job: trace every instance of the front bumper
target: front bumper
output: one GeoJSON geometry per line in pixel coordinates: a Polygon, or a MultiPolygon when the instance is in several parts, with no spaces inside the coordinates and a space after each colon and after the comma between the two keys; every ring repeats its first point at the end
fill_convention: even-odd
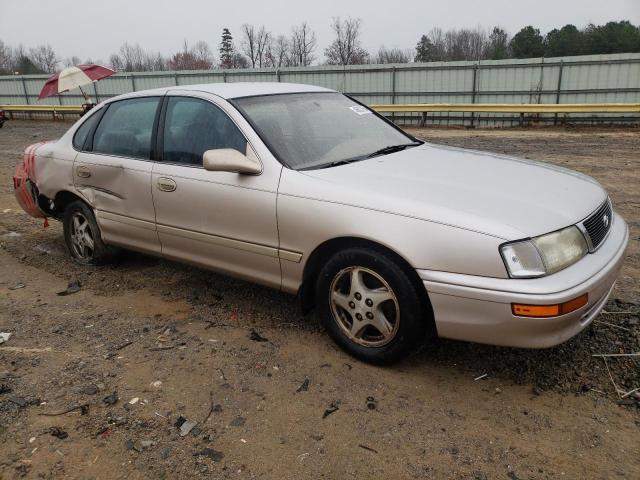
{"type": "Polygon", "coordinates": [[[604,307],[621,267],[628,241],[628,227],[620,215],[614,214],[613,223],[608,237],[596,252],[589,254],[572,266],[552,275],[534,279],[508,279],[483,277],[444,272],[417,270],[427,290],[433,309],[437,331],[440,337],[497,345],[532,348],[544,348],[559,344],[573,337],[588,325],[604,307]],[[588,304],[568,314],[549,318],[532,318],[513,316],[511,309],[511,303],[538,305],[559,304],[588,293],[588,304]]]}

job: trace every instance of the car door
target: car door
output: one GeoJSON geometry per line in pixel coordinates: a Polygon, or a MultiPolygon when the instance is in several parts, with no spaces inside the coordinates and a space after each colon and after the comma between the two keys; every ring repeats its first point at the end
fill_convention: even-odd
{"type": "Polygon", "coordinates": [[[149,253],[160,254],[160,245],[155,225],[155,213],[151,190],[151,181],[154,135],[162,97],[140,97],[116,101],[107,106],[93,132],[88,137],[74,163],[74,185],[93,207],[105,242],[149,253]]]}
{"type": "Polygon", "coordinates": [[[257,137],[244,120],[228,103],[192,93],[187,96],[183,93],[174,91],[166,96],[158,136],[159,161],[153,165],[152,187],[158,233],[164,257],[181,260],[277,288],[281,285],[276,214],[277,187],[282,165],[264,164],[262,174],[254,175],[204,170],[201,157],[206,150],[230,148],[259,159],[257,150],[247,136],[256,142],[257,137]],[[245,135],[237,124],[242,125],[245,135]]]}

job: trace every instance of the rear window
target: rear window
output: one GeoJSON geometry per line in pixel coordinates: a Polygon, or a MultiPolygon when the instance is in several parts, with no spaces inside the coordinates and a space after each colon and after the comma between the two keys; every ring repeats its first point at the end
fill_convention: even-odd
{"type": "Polygon", "coordinates": [[[159,105],[159,98],[155,97],[150,98],[146,97],[119,101],[110,104],[95,132],[93,140],[93,152],[142,159],[150,159],[153,128],[157,109],[159,105]]]}
{"type": "Polygon", "coordinates": [[[83,150],[86,146],[87,137],[90,132],[97,123],[101,115],[99,111],[92,112],[92,113],[89,117],[85,119],[81,126],[77,129],[73,138],[73,147],[77,150],[83,150]]]}

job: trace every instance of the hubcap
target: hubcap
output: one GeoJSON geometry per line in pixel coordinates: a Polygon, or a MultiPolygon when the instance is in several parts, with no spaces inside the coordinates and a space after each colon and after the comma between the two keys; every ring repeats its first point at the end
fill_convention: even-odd
{"type": "Polygon", "coordinates": [[[333,318],[349,339],[361,345],[369,347],[378,347],[389,343],[396,335],[400,321],[400,312],[397,298],[388,283],[378,273],[363,267],[350,267],[340,271],[333,279],[330,289],[330,302],[333,318]]]}
{"type": "Polygon", "coordinates": [[[94,251],[94,241],[89,223],[85,216],[80,212],[74,212],[72,215],[71,230],[71,241],[73,253],[79,258],[87,260],[92,258],[94,251]]]}

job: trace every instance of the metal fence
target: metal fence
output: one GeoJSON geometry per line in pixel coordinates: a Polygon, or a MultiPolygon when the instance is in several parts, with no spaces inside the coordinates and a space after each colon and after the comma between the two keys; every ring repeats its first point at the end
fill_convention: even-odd
{"type": "MultiPolygon", "coordinates": [[[[640,103],[640,54],[614,54],[571,57],[469,62],[440,62],[405,64],[347,66],[318,66],[293,68],[119,73],[88,87],[88,93],[99,101],[122,93],[159,87],[205,83],[270,81],[314,84],[342,91],[368,104],[445,103],[542,103],[546,104],[573,103],[640,103]]],[[[78,91],[40,101],[36,99],[48,75],[25,75],[21,76],[0,76],[0,104],[49,104],[72,105],[81,103],[82,97],[78,91]]],[[[431,123],[474,123],[478,125],[520,122],[521,118],[510,114],[484,113],[435,112],[424,115],[414,113],[392,114],[396,120],[405,123],[424,121],[431,123]]],[[[640,122],[638,114],[571,114],[571,122],[640,122]]],[[[556,114],[534,114],[528,119],[543,122],[557,120],[556,114]]]]}

